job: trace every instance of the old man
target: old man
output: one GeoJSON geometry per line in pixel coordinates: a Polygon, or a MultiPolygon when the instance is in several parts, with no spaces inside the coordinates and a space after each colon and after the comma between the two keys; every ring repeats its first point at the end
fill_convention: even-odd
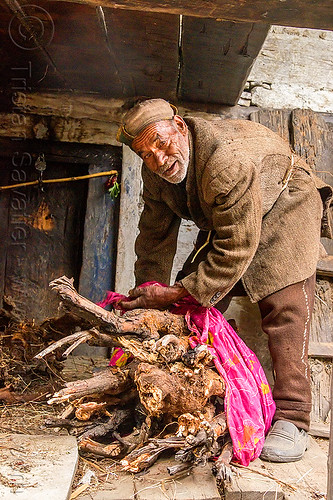
{"type": "Polygon", "coordinates": [[[311,406],[311,395],[307,357],[310,316],[313,308],[316,264],[318,260],[321,230],[328,236],[327,208],[332,194],[330,188],[317,178],[303,160],[292,153],[288,144],[276,134],[260,124],[243,120],[229,120],[207,121],[201,118],[182,118],[169,103],[161,99],[153,99],[139,102],[126,113],[117,138],[132,148],[143,160],[144,208],[139,224],[140,233],[136,242],[136,285],[152,280],[169,283],[181,218],[194,221],[200,230],[195,248],[172,286],[136,288],[131,293],[133,301],[123,304],[125,308],[164,308],[189,294],[205,307],[216,306],[224,313],[233,295],[247,294],[251,301],[258,303],[262,319],[262,327],[269,339],[269,346],[276,378],[273,392],[276,408],[273,426],[266,439],[261,458],[273,461],[286,462],[299,460],[306,450],[311,406]]]}

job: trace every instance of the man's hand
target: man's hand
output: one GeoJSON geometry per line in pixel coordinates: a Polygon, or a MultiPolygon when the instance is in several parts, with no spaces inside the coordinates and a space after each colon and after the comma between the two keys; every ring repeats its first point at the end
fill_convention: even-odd
{"type": "Polygon", "coordinates": [[[135,288],[129,292],[129,295],[132,300],[128,302],[122,301],[119,306],[126,310],[141,308],[164,309],[189,294],[187,291],[179,282],[174,285],[169,287],[165,287],[152,285],[145,287],[139,287],[135,288]]]}

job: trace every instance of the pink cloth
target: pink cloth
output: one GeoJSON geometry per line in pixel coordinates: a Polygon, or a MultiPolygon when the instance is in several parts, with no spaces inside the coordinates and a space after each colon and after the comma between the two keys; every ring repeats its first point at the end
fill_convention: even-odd
{"type": "MultiPolygon", "coordinates": [[[[194,347],[199,344],[207,344],[208,348],[213,355],[215,366],[226,384],[225,407],[227,422],[233,445],[233,460],[246,466],[260,455],[265,440],[265,436],[269,429],[275,412],[275,405],[270,388],[263,370],[256,356],[239,337],[220,312],[215,307],[207,308],[200,305],[192,296],[189,295],[170,307],[172,313],[185,315],[186,320],[189,330],[195,334],[190,339],[190,345],[194,347]]],[[[115,308],[120,309],[119,302],[125,299],[130,299],[114,292],[108,292],[107,297],[100,305],[104,307],[108,304],[113,304],[115,308]]],[[[142,285],[167,286],[154,282],[150,282],[142,285]]]]}

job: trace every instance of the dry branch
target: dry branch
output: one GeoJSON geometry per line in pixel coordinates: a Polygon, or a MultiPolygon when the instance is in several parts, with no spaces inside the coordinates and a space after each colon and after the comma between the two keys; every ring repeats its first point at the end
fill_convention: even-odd
{"type": "Polygon", "coordinates": [[[131,414],[132,413],[130,409],[115,409],[107,422],[99,424],[92,429],[88,430],[80,437],[80,441],[83,441],[88,438],[90,439],[99,438],[113,432],[113,431],[117,430],[120,425],[130,418],[131,414]]]}
{"type": "Polygon", "coordinates": [[[94,375],[94,376],[88,379],[75,381],[66,383],[65,388],[62,389],[54,394],[52,398],[47,402],[50,404],[59,403],[81,398],[85,396],[96,394],[104,394],[115,395],[119,394],[130,387],[131,383],[129,375],[129,369],[120,370],[120,369],[109,367],[94,375]]]}
{"type": "Polygon", "coordinates": [[[184,440],[180,438],[174,437],[163,439],[154,439],[150,440],[148,444],[132,452],[128,455],[120,462],[124,469],[130,472],[136,473],[141,471],[149,467],[157,460],[161,453],[162,453],[168,449],[181,448],[184,444],[184,440]]]}
{"type": "Polygon", "coordinates": [[[137,310],[128,312],[121,317],[98,306],[78,293],[73,286],[73,281],[64,276],[50,282],[50,287],[59,294],[66,308],[70,310],[79,317],[88,321],[93,325],[110,334],[119,336],[124,335],[134,334],[144,339],[148,338],[158,339],[160,335],[171,334],[180,336],[187,331],[185,320],[183,316],[175,315],[167,311],[149,310],[137,310]]]}

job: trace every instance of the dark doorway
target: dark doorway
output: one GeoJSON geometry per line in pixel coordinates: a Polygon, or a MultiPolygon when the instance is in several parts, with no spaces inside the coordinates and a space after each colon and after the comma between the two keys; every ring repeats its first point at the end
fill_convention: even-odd
{"type": "MultiPolygon", "coordinates": [[[[77,287],[82,261],[82,243],[87,194],[87,181],[60,183],[29,187],[22,187],[0,192],[0,215],[1,219],[0,240],[0,289],[1,297],[8,296],[14,300],[17,310],[23,318],[39,321],[55,314],[58,307],[58,298],[49,289],[48,284],[51,280],[64,274],[73,278],[77,287]]],[[[21,152],[16,157],[0,159],[0,185],[20,183],[36,179],[38,174],[33,164],[29,165],[21,152]]],[[[84,175],[88,170],[88,165],[48,162],[44,178],[57,178],[84,175]]]]}

